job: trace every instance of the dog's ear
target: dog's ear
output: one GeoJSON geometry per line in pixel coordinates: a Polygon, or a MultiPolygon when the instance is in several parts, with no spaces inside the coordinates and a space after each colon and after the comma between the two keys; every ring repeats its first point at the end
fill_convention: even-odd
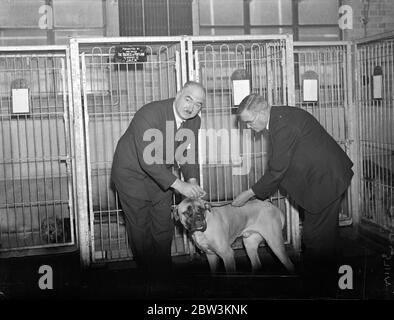
{"type": "Polygon", "coordinates": [[[209,202],[205,202],[204,204],[205,210],[211,211],[211,204],[209,202]]]}

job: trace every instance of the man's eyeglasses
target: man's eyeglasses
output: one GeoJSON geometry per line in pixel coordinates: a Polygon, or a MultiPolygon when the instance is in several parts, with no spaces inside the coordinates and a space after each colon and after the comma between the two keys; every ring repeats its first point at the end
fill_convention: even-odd
{"type": "Polygon", "coordinates": [[[257,113],[253,119],[249,121],[245,121],[245,125],[248,127],[253,126],[259,115],[259,113],[257,113]]]}
{"type": "Polygon", "coordinates": [[[202,102],[194,102],[194,100],[189,96],[188,95],[185,99],[188,104],[193,106],[195,108],[199,110],[202,108],[202,102]]]}

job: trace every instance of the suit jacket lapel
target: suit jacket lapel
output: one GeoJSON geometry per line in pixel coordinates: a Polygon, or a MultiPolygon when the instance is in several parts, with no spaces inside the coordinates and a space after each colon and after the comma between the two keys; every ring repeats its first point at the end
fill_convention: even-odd
{"type": "Polygon", "coordinates": [[[166,121],[172,121],[174,124],[174,128],[176,128],[175,120],[175,116],[173,110],[173,106],[174,98],[172,98],[165,101],[167,102],[165,108],[165,113],[166,121]]]}
{"type": "MultiPolygon", "coordinates": [[[[175,158],[175,154],[178,147],[180,143],[180,141],[176,141],[175,137],[176,133],[179,129],[177,131],[176,121],[173,108],[173,103],[175,99],[173,98],[172,98],[167,100],[167,103],[165,107],[165,120],[170,122],[172,124],[174,136],[173,137],[173,142],[166,141],[166,143],[174,143],[174,150],[173,159],[175,167],[178,167],[178,165],[175,158]]],[[[164,132],[165,136],[167,136],[166,132],[165,134],[164,132]]],[[[166,129],[166,124],[165,127],[166,129]]]]}

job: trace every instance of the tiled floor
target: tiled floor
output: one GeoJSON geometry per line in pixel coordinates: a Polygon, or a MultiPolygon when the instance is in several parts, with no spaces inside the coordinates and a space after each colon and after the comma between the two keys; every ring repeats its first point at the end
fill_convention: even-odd
{"type": "MultiPolygon", "coordinates": [[[[57,299],[70,298],[93,299],[146,299],[146,290],[143,282],[129,262],[113,264],[92,268],[82,274],[79,267],[79,258],[77,253],[65,255],[11,259],[0,261],[0,289],[3,293],[0,299],[39,298],[57,299]],[[38,281],[42,275],[37,272],[42,264],[51,265],[53,272],[53,290],[39,290],[38,281]]],[[[279,299],[306,298],[300,278],[296,276],[289,276],[281,265],[264,247],[260,251],[264,267],[258,274],[252,275],[249,271],[249,262],[241,250],[237,251],[237,263],[238,273],[230,276],[219,274],[213,277],[209,275],[208,264],[203,256],[197,257],[191,261],[186,257],[174,259],[174,266],[176,277],[171,284],[157,289],[151,297],[155,298],[178,299],[279,299]]],[[[338,290],[337,299],[394,299],[393,288],[388,286],[388,277],[393,277],[393,271],[385,263],[382,254],[387,253],[388,248],[360,237],[355,237],[352,228],[341,228],[341,244],[344,258],[343,263],[351,266],[353,270],[353,290],[338,290]]]]}

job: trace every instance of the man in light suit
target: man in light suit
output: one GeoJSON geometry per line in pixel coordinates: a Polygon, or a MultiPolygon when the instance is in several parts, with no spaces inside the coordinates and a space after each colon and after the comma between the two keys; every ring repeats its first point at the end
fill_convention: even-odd
{"type": "MultiPolygon", "coordinates": [[[[338,224],[341,201],[351,181],[353,174],[352,167],[353,163],[342,149],[311,114],[299,108],[284,106],[270,106],[261,96],[253,94],[246,97],[241,103],[237,111],[240,120],[245,123],[247,127],[257,132],[268,130],[271,144],[271,153],[268,164],[268,169],[264,174],[250,189],[243,192],[234,199],[233,205],[241,206],[254,196],[263,199],[267,198],[277,191],[279,187],[287,192],[290,196],[304,211],[303,234],[305,274],[312,277],[317,271],[314,281],[324,274],[317,272],[329,267],[332,276],[338,275],[338,268],[336,260],[338,233],[339,229],[338,224]]],[[[338,283],[334,279],[330,278],[333,283],[327,284],[334,286],[338,283]]]]}
{"type": "Polygon", "coordinates": [[[124,135],[120,138],[114,155],[112,169],[112,180],[118,193],[122,208],[125,216],[130,245],[138,266],[148,278],[167,277],[171,269],[171,244],[173,236],[174,226],[171,217],[172,196],[174,189],[186,197],[198,197],[206,195],[204,191],[198,184],[199,176],[197,139],[201,121],[198,114],[205,103],[205,89],[197,82],[187,82],[175,98],[159,101],[155,101],[141,107],[136,113],[124,135]],[[175,141],[176,133],[182,125],[183,130],[193,134],[194,138],[185,151],[188,152],[194,149],[194,156],[192,160],[179,165],[184,178],[183,182],[172,171],[173,167],[178,167],[179,159],[175,159],[175,152],[180,141],[175,141]],[[159,132],[162,138],[156,137],[156,149],[152,151],[152,137],[149,132],[159,132]]]}

